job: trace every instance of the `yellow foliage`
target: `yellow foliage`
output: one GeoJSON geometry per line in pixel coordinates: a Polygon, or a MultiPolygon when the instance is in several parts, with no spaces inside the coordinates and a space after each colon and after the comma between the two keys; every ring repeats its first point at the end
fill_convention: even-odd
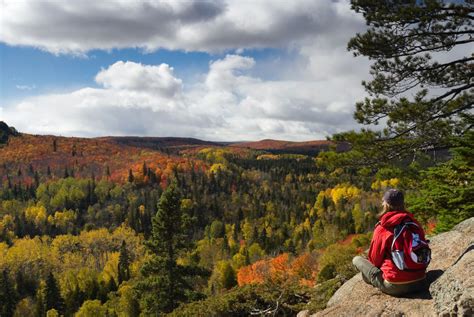
{"type": "Polygon", "coordinates": [[[65,229],[72,225],[76,219],[76,215],[74,211],[72,210],[64,210],[63,212],[59,211],[55,212],[54,217],[50,216],[48,218],[48,222],[57,226],[57,227],[65,229]]]}
{"type": "Polygon", "coordinates": [[[138,210],[140,214],[141,215],[143,216],[145,212],[145,207],[143,204],[139,206],[138,209],[138,210]]]}
{"type": "Polygon", "coordinates": [[[22,239],[15,240],[12,246],[7,250],[6,254],[0,261],[15,274],[17,273],[21,268],[26,275],[37,276],[45,276],[46,272],[48,272],[52,266],[51,255],[47,242],[38,237],[32,239],[27,237],[22,239]]]}
{"type": "Polygon", "coordinates": [[[25,211],[25,216],[28,221],[32,221],[33,222],[38,226],[39,226],[45,223],[47,219],[47,212],[45,207],[40,205],[36,205],[38,206],[32,206],[28,207],[25,211]]]}
{"type": "Polygon", "coordinates": [[[236,253],[232,258],[232,264],[234,268],[236,270],[246,265],[246,256],[241,253],[236,253]]]}
{"type": "Polygon", "coordinates": [[[119,252],[114,252],[110,254],[109,253],[108,259],[104,267],[102,274],[102,278],[107,282],[113,279],[118,282],[118,270],[119,256],[119,252]]]}
{"type": "Polygon", "coordinates": [[[209,173],[215,174],[219,171],[223,172],[226,171],[227,171],[227,167],[224,164],[220,163],[214,163],[209,170],[209,173]]]}
{"type": "Polygon", "coordinates": [[[377,180],[371,184],[371,188],[374,190],[385,190],[389,188],[396,188],[399,186],[400,182],[401,181],[397,178],[390,178],[392,179],[382,180],[377,180]]]}
{"type": "Polygon", "coordinates": [[[337,186],[331,189],[330,190],[330,196],[334,203],[334,204],[338,204],[343,198],[348,200],[360,198],[361,190],[356,187],[352,185],[337,185],[337,186]]]}

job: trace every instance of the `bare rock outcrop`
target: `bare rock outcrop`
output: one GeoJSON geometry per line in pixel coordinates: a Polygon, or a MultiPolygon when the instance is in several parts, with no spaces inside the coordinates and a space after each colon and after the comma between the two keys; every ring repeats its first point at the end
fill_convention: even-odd
{"type": "MultiPolygon", "coordinates": [[[[310,316],[456,316],[474,316],[474,217],[461,223],[448,232],[440,234],[431,238],[432,258],[427,274],[427,278],[430,285],[429,289],[424,292],[412,294],[402,298],[397,298],[384,294],[377,289],[365,283],[362,279],[360,273],[355,276],[339,288],[328,303],[326,309],[310,316]]],[[[310,314],[306,312],[301,312],[302,316],[310,314]]]]}

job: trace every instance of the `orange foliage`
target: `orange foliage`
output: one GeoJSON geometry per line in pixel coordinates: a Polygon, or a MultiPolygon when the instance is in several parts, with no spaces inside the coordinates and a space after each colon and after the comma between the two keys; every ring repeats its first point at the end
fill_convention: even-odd
{"type": "Polygon", "coordinates": [[[426,225],[426,228],[425,233],[428,235],[433,234],[436,227],[436,223],[437,224],[435,220],[433,219],[431,219],[431,221],[430,219],[426,225]]]}
{"type": "Polygon", "coordinates": [[[316,257],[310,253],[305,253],[295,259],[292,263],[291,271],[291,275],[299,277],[303,284],[308,283],[314,284],[315,279],[318,271],[318,265],[316,257]]]}
{"type": "Polygon", "coordinates": [[[284,253],[274,258],[269,261],[270,267],[270,279],[275,282],[283,281],[287,279],[289,277],[290,269],[290,264],[289,255],[288,253],[284,253]]]}
{"type": "Polygon", "coordinates": [[[278,284],[282,284],[289,281],[297,281],[302,285],[314,285],[316,274],[317,276],[317,263],[314,255],[307,253],[300,256],[294,259],[291,259],[289,253],[284,253],[274,258],[258,261],[250,265],[241,268],[238,272],[237,277],[238,285],[241,286],[248,284],[270,282],[278,284]]]}
{"type": "Polygon", "coordinates": [[[238,285],[241,286],[248,284],[258,284],[264,282],[268,273],[268,261],[264,260],[261,260],[256,262],[251,265],[243,267],[238,271],[237,278],[238,285]]]}
{"type": "Polygon", "coordinates": [[[46,136],[23,134],[19,136],[10,138],[7,146],[0,147],[0,168],[1,182],[6,181],[8,175],[13,183],[31,184],[34,180],[34,172],[38,172],[43,182],[49,166],[52,179],[64,177],[66,169],[71,176],[82,178],[87,178],[93,175],[97,178],[105,177],[112,181],[122,183],[127,181],[130,168],[137,183],[145,183],[149,181],[148,177],[143,174],[143,162],[152,171],[156,171],[158,178],[165,187],[167,176],[176,168],[181,171],[186,171],[191,169],[202,170],[206,169],[205,163],[193,158],[192,165],[190,160],[182,157],[169,155],[159,151],[120,143],[108,138],[86,138],[46,136]]]}

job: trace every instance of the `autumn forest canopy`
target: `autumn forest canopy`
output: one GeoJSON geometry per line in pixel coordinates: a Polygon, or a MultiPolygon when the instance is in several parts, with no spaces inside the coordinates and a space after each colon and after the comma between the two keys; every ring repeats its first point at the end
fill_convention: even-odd
{"type": "Polygon", "coordinates": [[[347,48],[356,57],[367,56],[371,62],[371,79],[362,83],[367,96],[364,100],[354,100],[354,119],[365,128],[331,135],[327,140],[300,142],[268,140],[257,142],[210,142],[192,138],[130,137],[104,137],[88,138],[24,133],[0,120],[0,316],[239,316],[258,315],[293,316],[305,309],[315,312],[322,309],[335,291],[356,273],[350,259],[368,248],[374,226],[377,222],[383,192],[392,187],[405,191],[407,207],[420,221],[429,235],[449,230],[463,220],[474,216],[473,52],[467,48],[474,40],[474,8],[472,2],[351,0],[351,9],[364,17],[368,28],[362,33],[354,34],[347,48]]]}

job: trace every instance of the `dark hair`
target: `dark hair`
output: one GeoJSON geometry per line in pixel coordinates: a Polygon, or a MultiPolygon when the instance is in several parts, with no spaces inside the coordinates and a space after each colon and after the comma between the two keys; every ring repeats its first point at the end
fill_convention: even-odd
{"type": "Polygon", "coordinates": [[[402,192],[396,189],[390,189],[385,192],[383,199],[382,205],[383,209],[381,213],[378,215],[380,216],[390,211],[406,211],[405,209],[404,200],[404,196],[402,192]]]}

